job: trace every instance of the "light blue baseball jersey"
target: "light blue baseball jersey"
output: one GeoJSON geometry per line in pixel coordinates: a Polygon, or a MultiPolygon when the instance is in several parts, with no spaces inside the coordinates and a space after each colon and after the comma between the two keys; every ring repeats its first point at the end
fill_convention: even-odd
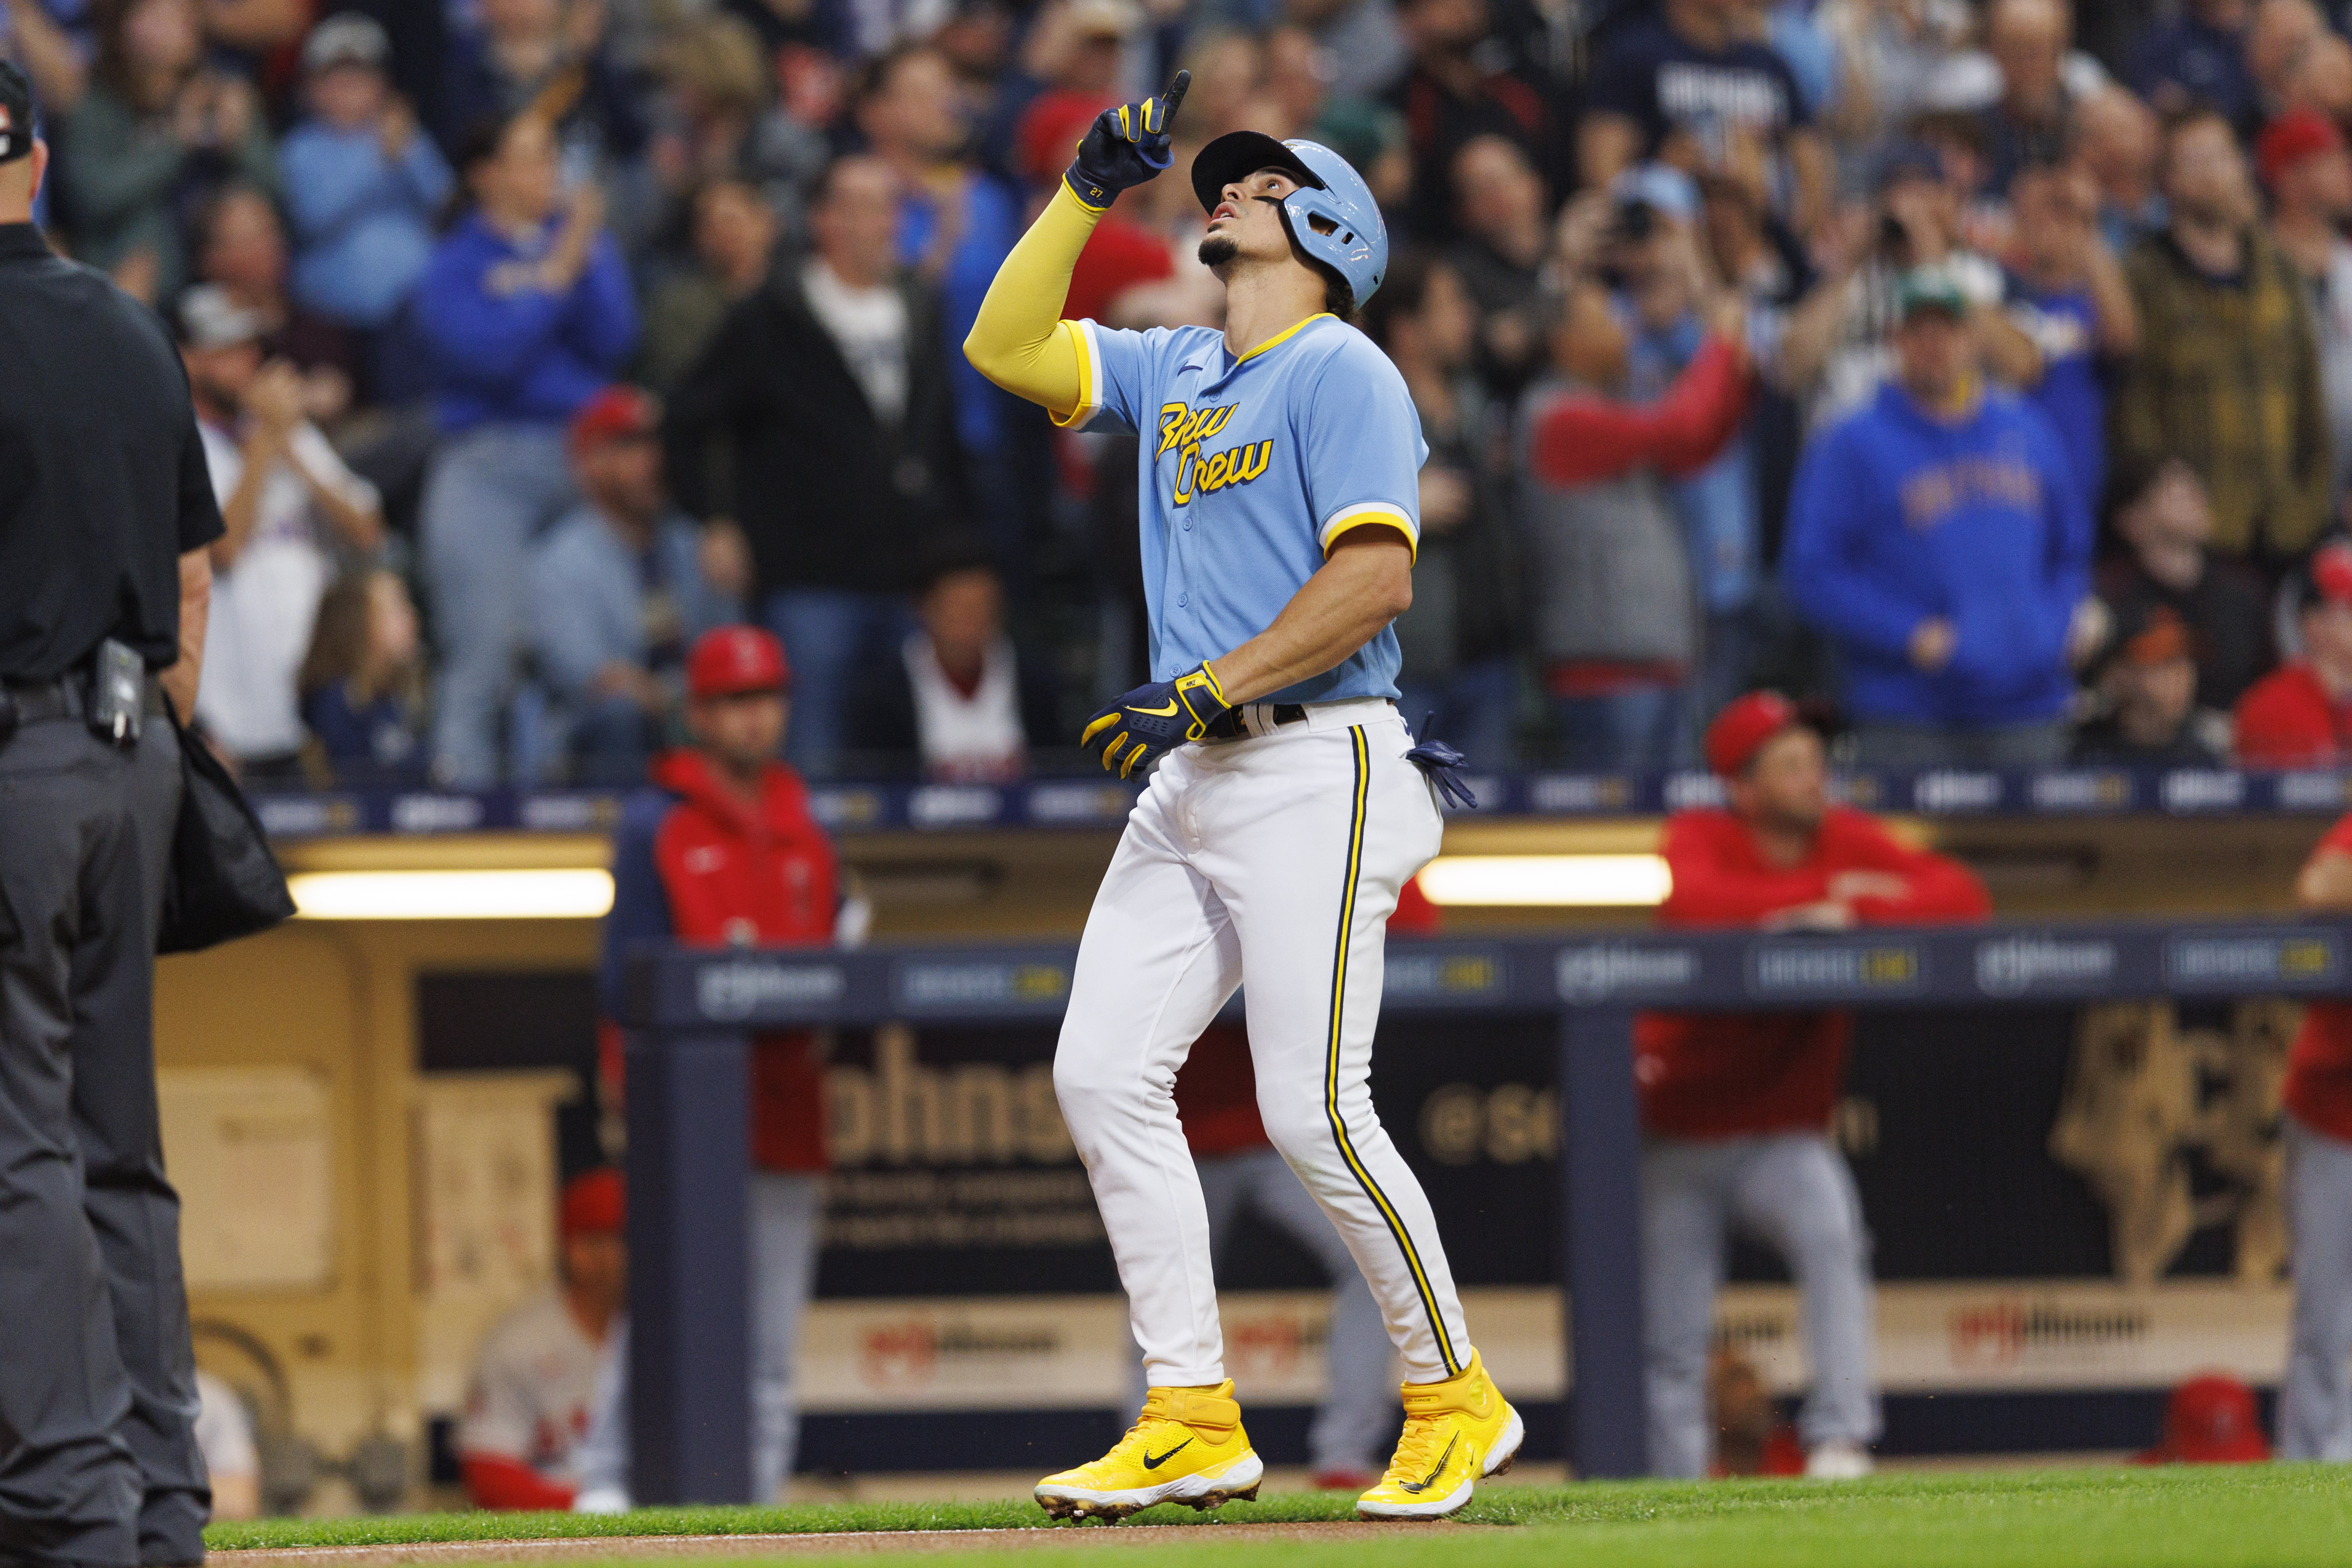
{"type": "MultiPolygon", "coordinates": [[[[1142,437],[1139,519],[1152,679],[1168,680],[1260,635],[1321,564],[1334,539],[1351,527],[1381,522],[1418,542],[1418,471],[1429,451],[1401,373],[1366,336],[1328,314],[1318,314],[1235,361],[1217,330],[1192,327],[1130,331],[1074,322],[1081,353],[1082,401],[1066,423],[1079,428],[1098,416],[1142,437]]],[[[1335,668],[1260,699],[1281,703],[1397,696],[1400,649],[1392,629],[1386,628],[1335,668]]]]}

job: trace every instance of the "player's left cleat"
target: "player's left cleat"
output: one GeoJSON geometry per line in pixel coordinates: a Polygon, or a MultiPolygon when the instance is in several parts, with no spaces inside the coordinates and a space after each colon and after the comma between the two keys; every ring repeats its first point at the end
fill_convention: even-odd
{"type": "Polygon", "coordinates": [[[1522,1419],[1494,1385],[1475,1349],[1469,1367],[1453,1378],[1437,1384],[1403,1384],[1404,1426],[1395,1454],[1382,1480],[1360,1499],[1357,1510],[1363,1519],[1432,1520],[1450,1516],[1470,1502],[1476,1480],[1508,1470],[1525,1436],[1522,1419]]]}
{"type": "Polygon", "coordinates": [[[1035,1489],[1035,1500],[1054,1519],[1105,1519],[1116,1523],[1159,1502],[1178,1502],[1205,1512],[1234,1500],[1255,1500],[1264,1470],[1243,1427],[1231,1380],[1213,1388],[1152,1387],[1136,1424],[1108,1454],[1097,1461],[1045,1478],[1035,1489]]]}

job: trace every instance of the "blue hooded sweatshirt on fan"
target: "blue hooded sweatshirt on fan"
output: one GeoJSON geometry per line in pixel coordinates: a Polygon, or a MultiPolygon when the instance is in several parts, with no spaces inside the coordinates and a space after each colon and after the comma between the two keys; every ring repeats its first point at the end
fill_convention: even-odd
{"type": "Polygon", "coordinates": [[[1950,423],[1930,416],[1897,384],[1885,384],[1872,403],[1820,435],[1802,458],[1795,481],[1781,561],[1782,585],[1801,614],[1839,647],[1848,715],[1858,721],[1977,729],[2045,721],[2064,711],[2073,689],[2063,648],[2074,609],[2086,595],[2094,525],[2055,433],[2042,412],[2008,394],[1989,390],[1970,414],[1950,423]],[[1933,616],[1951,622],[1957,639],[1950,662],[1932,676],[1914,667],[1907,648],[1916,626],[1933,616]]]}

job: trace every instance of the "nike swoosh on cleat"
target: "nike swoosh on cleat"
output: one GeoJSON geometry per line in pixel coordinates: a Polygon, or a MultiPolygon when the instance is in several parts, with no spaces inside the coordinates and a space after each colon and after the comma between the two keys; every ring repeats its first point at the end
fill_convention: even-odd
{"type": "Polygon", "coordinates": [[[1142,1461],[1147,1470],[1155,1470],[1161,1465],[1190,1446],[1194,1439],[1189,1438],[1175,1447],[1155,1458],[1150,1455],[1147,1449],[1142,1461]]]}
{"type": "Polygon", "coordinates": [[[1172,699],[1165,708],[1149,709],[1138,707],[1129,710],[1139,715],[1159,717],[1172,716],[1178,711],[1178,705],[1172,699]]]}
{"type": "Polygon", "coordinates": [[[1400,1483],[1402,1489],[1415,1494],[1423,1492],[1435,1483],[1445,1468],[1459,1441],[1460,1434],[1456,1433],[1450,1440],[1448,1447],[1427,1477],[1419,1482],[1407,1482],[1400,1483]]]}

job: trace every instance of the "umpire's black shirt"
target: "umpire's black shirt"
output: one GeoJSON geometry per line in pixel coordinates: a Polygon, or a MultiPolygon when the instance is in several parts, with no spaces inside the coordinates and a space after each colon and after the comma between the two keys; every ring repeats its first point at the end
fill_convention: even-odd
{"type": "Polygon", "coordinates": [[[82,662],[110,635],[141,651],[151,669],[167,667],[178,658],[179,554],[212,542],[224,532],[181,360],[159,318],[95,271],[56,257],[32,224],[0,224],[0,679],[35,681],[57,679],[82,662]]]}

